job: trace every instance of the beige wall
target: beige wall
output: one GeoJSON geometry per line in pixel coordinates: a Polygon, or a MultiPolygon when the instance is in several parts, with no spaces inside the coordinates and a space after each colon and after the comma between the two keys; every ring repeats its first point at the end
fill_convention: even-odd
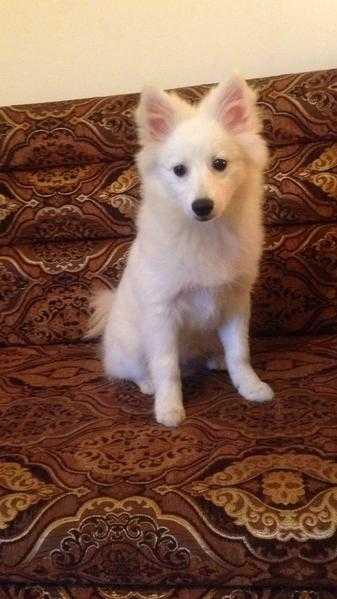
{"type": "Polygon", "coordinates": [[[153,83],[166,87],[205,82],[213,82],[226,77],[234,67],[248,77],[337,66],[337,0],[0,0],[0,104],[19,103],[110,94],[138,90],[146,83],[153,83]]]}

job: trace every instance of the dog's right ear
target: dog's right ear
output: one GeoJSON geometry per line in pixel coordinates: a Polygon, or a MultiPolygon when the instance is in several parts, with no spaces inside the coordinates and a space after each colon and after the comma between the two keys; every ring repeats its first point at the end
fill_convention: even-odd
{"type": "Polygon", "coordinates": [[[141,95],[139,104],[136,113],[136,117],[139,133],[139,137],[141,144],[163,141],[172,130],[176,124],[176,112],[174,102],[168,93],[152,87],[148,87],[143,90],[141,95]]]}

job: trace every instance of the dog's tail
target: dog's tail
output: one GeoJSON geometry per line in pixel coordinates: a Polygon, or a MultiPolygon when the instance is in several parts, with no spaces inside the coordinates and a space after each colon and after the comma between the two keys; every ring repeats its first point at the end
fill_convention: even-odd
{"type": "Polygon", "coordinates": [[[114,291],[105,289],[106,290],[101,290],[95,294],[91,302],[91,307],[93,311],[89,321],[87,330],[84,336],[84,339],[91,339],[96,338],[102,335],[108,320],[114,297],[114,291]]]}

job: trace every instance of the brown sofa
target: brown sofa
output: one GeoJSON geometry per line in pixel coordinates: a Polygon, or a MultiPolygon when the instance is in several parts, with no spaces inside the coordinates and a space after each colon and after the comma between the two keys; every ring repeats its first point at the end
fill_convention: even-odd
{"type": "MultiPolygon", "coordinates": [[[[266,180],[265,216],[267,239],[260,279],[255,292],[253,322],[253,363],[277,392],[273,404],[251,405],[234,393],[226,374],[200,372],[184,383],[188,420],[174,431],[155,424],[151,402],[131,384],[110,384],[103,376],[96,346],[81,341],[89,312],[88,301],[93,288],[116,285],[135,232],[134,216],[139,200],[139,181],[133,164],[137,143],[132,115],[138,96],[130,95],[4,108],[0,110],[0,465],[0,598],[107,599],[334,599],[337,595],[337,303],[337,70],[258,79],[251,83],[259,90],[265,132],[272,154],[266,180]]],[[[207,85],[180,90],[184,97],[197,101],[205,92],[207,85]]]]}

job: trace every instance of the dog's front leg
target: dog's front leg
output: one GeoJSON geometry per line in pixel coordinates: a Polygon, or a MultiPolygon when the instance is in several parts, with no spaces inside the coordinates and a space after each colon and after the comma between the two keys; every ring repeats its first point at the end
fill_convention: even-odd
{"type": "Polygon", "coordinates": [[[156,421],[167,426],[176,426],[184,420],[185,416],[185,412],[183,404],[179,363],[177,332],[177,327],[171,317],[169,309],[156,309],[149,314],[144,323],[146,328],[147,350],[148,365],[155,392],[155,401],[154,406],[156,421]]]}
{"type": "Polygon", "coordinates": [[[226,317],[219,331],[219,335],[224,349],[226,362],[229,375],[233,384],[241,395],[248,400],[259,402],[271,400],[273,397],[273,392],[269,385],[260,380],[250,364],[249,339],[250,299],[250,292],[241,290],[237,293],[233,293],[228,311],[226,317]]]}

